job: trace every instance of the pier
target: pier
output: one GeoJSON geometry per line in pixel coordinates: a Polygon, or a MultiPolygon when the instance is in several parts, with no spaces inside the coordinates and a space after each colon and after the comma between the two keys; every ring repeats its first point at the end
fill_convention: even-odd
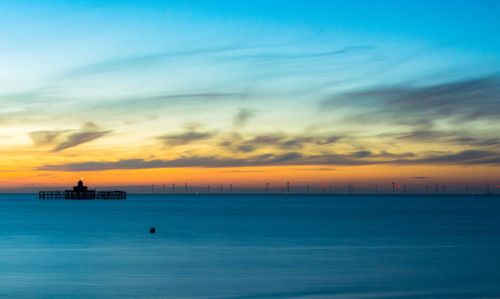
{"type": "Polygon", "coordinates": [[[55,200],[59,199],[72,200],[125,200],[127,196],[126,191],[100,191],[92,190],[88,189],[88,187],[83,185],[83,181],[79,180],[76,187],[75,185],[72,190],[56,191],[39,191],[39,199],[48,200],[55,200]]]}

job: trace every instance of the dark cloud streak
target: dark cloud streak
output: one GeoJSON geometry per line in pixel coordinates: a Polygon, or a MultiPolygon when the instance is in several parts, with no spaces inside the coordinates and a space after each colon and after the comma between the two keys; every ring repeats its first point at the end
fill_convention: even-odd
{"type": "Polygon", "coordinates": [[[46,130],[42,131],[37,131],[29,133],[29,135],[35,145],[39,146],[52,144],[64,133],[68,131],[66,130],[46,130]]]}
{"type": "Polygon", "coordinates": [[[189,144],[194,142],[208,139],[214,136],[216,133],[206,132],[199,132],[194,130],[190,130],[182,133],[174,134],[169,134],[157,137],[168,146],[176,146],[189,144]]]}
{"type": "Polygon", "coordinates": [[[69,135],[67,140],[64,142],[56,146],[52,151],[55,152],[61,151],[69,148],[77,146],[81,144],[89,142],[95,140],[104,136],[111,132],[112,131],[90,131],[88,132],[79,132],[69,135]]]}
{"type": "Polygon", "coordinates": [[[225,147],[238,152],[243,152],[245,153],[252,152],[259,149],[273,147],[283,150],[297,150],[301,149],[307,145],[329,145],[337,142],[344,137],[342,136],[304,136],[300,135],[296,136],[292,135],[288,135],[281,133],[273,133],[267,134],[258,135],[248,139],[243,139],[240,135],[234,134],[229,138],[219,143],[220,146],[225,147]]]}
{"type": "Polygon", "coordinates": [[[52,151],[57,152],[80,145],[81,144],[93,141],[110,133],[110,130],[101,130],[98,125],[92,122],[88,122],[83,124],[80,131],[68,130],[48,130],[31,132],[29,135],[36,146],[55,145],[52,151]],[[61,142],[64,137],[66,139],[61,142]]]}
{"type": "Polygon", "coordinates": [[[360,113],[355,119],[367,121],[377,120],[382,121],[392,120],[393,122],[413,125],[422,124],[429,124],[438,119],[449,119],[456,122],[472,121],[482,119],[497,120],[500,116],[500,77],[496,75],[426,86],[408,86],[380,87],[347,93],[339,96],[335,96],[321,102],[321,109],[331,110],[337,107],[351,106],[367,111],[364,113],[360,113]]]}
{"type": "Polygon", "coordinates": [[[331,154],[327,155],[315,155],[305,156],[296,152],[291,152],[282,154],[265,154],[244,158],[226,158],[210,156],[205,157],[195,156],[185,157],[169,160],[151,160],[135,159],[123,160],[112,162],[91,162],[73,163],[57,165],[47,165],[39,167],[38,170],[71,171],[81,171],[119,169],[163,168],[170,167],[193,167],[214,168],[237,167],[262,166],[279,165],[330,165],[355,165],[372,164],[377,162],[364,161],[352,159],[348,156],[344,155],[331,154]]]}
{"type": "Polygon", "coordinates": [[[426,157],[413,159],[380,159],[381,154],[373,154],[368,151],[362,151],[346,154],[338,154],[306,155],[296,152],[291,152],[280,154],[266,154],[258,155],[242,158],[235,158],[208,156],[185,156],[170,160],[154,159],[156,160],[131,159],[108,162],[86,162],[62,164],[50,164],[39,167],[38,170],[51,171],[94,171],[120,169],[168,168],[196,167],[207,168],[244,167],[261,166],[294,166],[307,165],[330,166],[351,166],[381,164],[389,164],[404,165],[413,164],[442,165],[446,164],[451,165],[500,165],[500,153],[491,151],[466,150],[461,152],[444,154],[433,154],[426,157]]]}
{"type": "Polygon", "coordinates": [[[417,159],[406,159],[396,160],[392,163],[399,164],[423,164],[436,165],[443,164],[466,165],[479,165],[494,164],[492,165],[500,164],[500,153],[492,151],[474,150],[467,150],[459,152],[446,154],[432,155],[423,158],[417,159]]]}

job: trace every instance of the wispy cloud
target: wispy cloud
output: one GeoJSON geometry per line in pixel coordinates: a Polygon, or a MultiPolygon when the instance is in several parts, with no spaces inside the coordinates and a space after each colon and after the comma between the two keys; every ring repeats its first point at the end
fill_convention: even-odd
{"type": "Polygon", "coordinates": [[[357,118],[366,121],[375,121],[386,122],[390,120],[394,122],[413,125],[418,124],[430,124],[439,119],[448,119],[455,122],[464,122],[485,119],[496,121],[500,115],[500,105],[497,104],[500,97],[500,76],[487,76],[474,79],[470,79],[433,85],[415,86],[377,87],[360,91],[356,91],[329,98],[321,103],[321,109],[331,110],[339,107],[352,106],[360,110],[357,118]]]}
{"type": "Polygon", "coordinates": [[[236,51],[243,49],[241,46],[220,46],[222,47],[203,48],[178,50],[176,51],[162,51],[154,53],[134,55],[116,59],[102,61],[81,66],[62,75],[65,77],[70,76],[75,76],[75,77],[99,74],[113,72],[118,72],[130,69],[134,69],[148,67],[156,67],[159,63],[164,63],[170,59],[178,59],[183,56],[187,59],[192,56],[208,55],[212,55],[236,51]]]}
{"type": "Polygon", "coordinates": [[[426,157],[421,158],[417,159],[403,159],[394,161],[394,163],[401,164],[427,164],[431,165],[442,164],[470,165],[485,165],[489,164],[494,165],[500,164],[500,153],[494,151],[472,150],[465,150],[465,151],[443,154],[433,154],[426,157]]]}
{"type": "Polygon", "coordinates": [[[170,134],[166,134],[158,137],[163,143],[169,146],[175,146],[184,145],[199,141],[209,139],[217,134],[214,132],[206,132],[198,131],[199,124],[188,124],[185,132],[170,134]]]}
{"type": "Polygon", "coordinates": [[[347,156],[334,154],[326,155],[317,155],[305,156],[296,152],[290,152],[282,154],[265,154],[242,158],[233,158],[210,156],[198,156],[180,157],[176,159],[168,160],[154,160],[132,159],[109,162],[90,162],[74,163],[55,165],[47,165],[37,168],[41,170],[72,171],[120,169],[162,168],[171,167],[193,167],[214,168],[237,167],[259,166],[280,165],[325,165],[329,164],[342,165],[360,165],[370,163],[369,161],[358,161],[347,156]]]}
{"type": "Polygon", "coordinates": [[[368,45],[362,46],[349,46],[331,50],[320,50],[306,51],[302,48],[293,50],[289,48],[262,46],[243,46],[239,44],[235,45],[189,49],[180,49],[173,51],[162,51],[154,53],[134,55],[117,59],[106,60],[78,67],[71,71],[63,74],[64,77],[73,76],[84,76],[114,72],[120,72],[131,69],[150,67],[156,67],[160,64],[166,63],[174,59],[191,59],[192,57],[215,58],[226,60],[235,60],[239,61],[250,60],[257,60],[263,62],[275,62],[279,60],[293,61],[305,59],[310,61],[312,59],[324,59],[329,57],[373,50],[373,47],[368,45]]]}
{"type": "MultiPolygon", "coordinates": [[[[500,153],[487,151],[479,151],[469,150],[460,152],[439,155],[433,154],[428,156],[412,159],[385,159],[381,158],[380,154],[373,154],[368,151],[360,151],[347,154],[336,154],[306,155],[296,152],[289,152],[281,154],[268,154],[256,155],[243,158],[234,158],[211,156],[184,156],[169,160],[165,160],[157,159],[153,160],[135,159],[130,159],[115,161],[106,161],[100,162],[96,161],[62,164],[53,164],[40,166],[37,170],[56,171],[93,171],[117,169],[170,168],[194,167],[209,168],[243,167],[258,166],[294,166],[307,165],[330,166],[352,166],[382,164],[397,164],[401,165],[414,164],[441,165],[439,164],[462,165],[500,165],[500,153]]],[[[331,170],[331,168],[324,168],[331,170]]]]}
{"type": "Polygon", "coordinates": [[[43,131],[37,131],[29,133],[30,136],[34,144],[38,146],[43,145],[47,145],[54,144],[61,135],[69,131],[65,130],[45,130],[43,131]]]}
{"type": "Polygon", "coordinates": [[[51,145],[55,145],[52,151],[56,152],[77,146],[81,144],[89,142],[102,137],[112,131],[108,130],[102,130],[94,122],[88,122],[83,124],[81,130],[77,131],[71,130],[54,130],[36,131],[29,134],[35,145],[40,146],[51,145]]]}
{"type": "Polygon", "coordinates": [[[127,96],[113,97],[94,102],[87,108],[98,113],[101,111],[110,109],[114,112],[129,115],[131,111],[138,112],[151,112],[170,111],[174,107],[186,107],[186,105],[191,105],[200,109],[207,106],[212,107],[222,102],[230,101],[238,101],[247,96],[245,93],[213,91],[208,92],[193,92],[179,93],[159,92],[155,94],[146,94],[131,96],[127,96]]]}
{"type": "Polygon", "coordinates": [[[243,108],[239,110],[239,111],[234,118],[234,120],[233,122],[236,127],[244,127],[247,123],[249,119],[255,115],[255,112],[252,110],[243,108]]]}
{"type": "Polygon", "coordinates": [[[111,132],[112,131],[89,131],[87,132],[81,132],[75,133],[70,135],[66,141],[60,144],[53,149],[54,152],[60,151],[73,147],[78,146],[78,145],[92,141],[102,137],[107,134],[111,132]]]}
{"type": "Polygon", "coordinates": [[[269,133],[255,136],[249,138],[245,138],[238,134],[232,134],[219,143],[220,147],[228,148],[234,151],[247,153],[255,151],[259,149],[272,147],[284,150],[297,150],[302,148],[307,145],[315,145],[317,146],[333,144],[343,138],[343,136],[336,135],[328,136],[315,136],[297,135],[281,133],[269,133]]]}
{"type": "Polygon", "coordinates": [[[429,143],[436,143],[436,142],[462,145],[466,146],[487,147],[496,146],[500,144],[500,139],[495,137],[477,136],[480,135],[465,131],[452,131],[450,130],[446,131],[428,129],[430,130],[423,130],[417,129],[409,132],[391,133],[380,134],[380,137],[389,137],[401,140],[422,143],[426,142],[429,143]]]}

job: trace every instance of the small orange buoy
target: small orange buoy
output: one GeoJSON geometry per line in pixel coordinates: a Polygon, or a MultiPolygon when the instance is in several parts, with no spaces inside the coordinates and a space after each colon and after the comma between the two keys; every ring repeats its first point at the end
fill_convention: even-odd
{"type": "Polygon", "coordinates": [[[151,233],[149,234],[154,234],[156,232],[156,228],[155,227],[151,227],[149,231],[151,233]]]}

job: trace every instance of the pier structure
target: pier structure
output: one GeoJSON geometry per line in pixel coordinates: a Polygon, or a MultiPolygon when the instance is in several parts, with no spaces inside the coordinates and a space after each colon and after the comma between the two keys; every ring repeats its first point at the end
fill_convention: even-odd
{"type": "Polygon", "coordinates": [[[54,199],[77,200],[97,200],[95,199],[104,200],[125,200],[127,195],[125,191],[98,191],[90,189],[84,185],[82,180],[79,180],[76,186],[73,187],[72,190],[56,191],[39,191],[39,199],[54,199]]]}

